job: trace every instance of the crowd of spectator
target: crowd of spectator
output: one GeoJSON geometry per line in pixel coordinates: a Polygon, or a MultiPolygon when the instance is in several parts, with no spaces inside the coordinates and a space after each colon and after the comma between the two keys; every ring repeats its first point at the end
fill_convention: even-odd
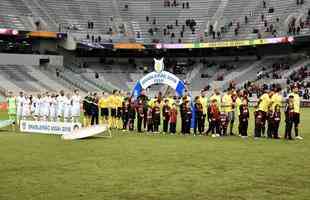
{"type": "Polygon", "coordinates": [[[176,7],[180,7],[178,6],[182,5],[182,9],[189,9],[190,7],[189,1],[184,2],[180,3],[182,2],[175,0],[164,0],[164,7],[167,8],[168,6],[168,8],[172,7],[170,8],[176,7]]]}
{"type": "MultiPolygon", "coordinates": [[[[291,91],[291,86],[297,84],[299,88],[300,94],[303,98],[304,99],[308,100],[310,99],[310,95],[309,91],[310,87],[310,82],[308,78],[310,75],[310,71],[308,71],[308,66],[305,66],[295,71],[288,77],[286,82],[287,88],[283,88],[283,96],[286,97],[291,91]]],[[[249,81],[244,84],[242,88],[243,89],[249,94],[249,97],[251,97],[255,94],[258,98],[262,93],[263,95],[264,91],[269,90],[277,86],[277,84],[273,83],[268,84],[266,83],[260,84],[255,80],[253,81],[249,81]]],[[[274,63],[272,66],[272,77],[269,77],[267,72],[266,69],[262,69],[261,74],[265,75],[261,77],[258,77],[259,79],[263,77],[271,78],[275,79],[282,78],[274,75],[276,74],[280,74],[279,72],[282,70],[286,70],[290,69],[290,67],[288,63],[274,63]]]]}
{"type": "MultiPolygon", "coordinates": [[[[148,34],[151,36],[152,42],[163,42],[160,40],[168,41],[172,43],[176,42],[180,43],[184,42],[184,38],[188,35],[195,35],[196,39],[202,41],[206,38],[216,40],[220,40],[224,38],[226,33],[232,32],[232,35],[239,36],[240,32],[249,29],[242,28],[245,26],[252,26],[251,21],[257,21],[257,16],[261,23],[251,29],[252,33],[257,34],[257,38],[267,37],[265,36],[270,35],[275,37],[279,34],[279,30],[281,20],[278,17],[274,19],[272,15],[275,11],[276,8],[270,6],[268,1],[262,0],[261,9],[261,14],[250,10],[248,15],[244,15],[244,20],[229,19],[225,24],[217,23],[221,26],[214,27],[213,23],[210,24],[207,32],[197,32],[197,23],[194,17],[186,19],[185,21],[179,21],[179,19],[172,19],[164,25],[163,22],[158,22],[159,18],[156,16],[145,16],[145,20],[150,26],[147,30],[148,34]],[[188,30],[189,34],[185,34],[188,30]]],[[[287,32],[290,35],[298,35],[305,27],[309,25],[310,19],[310,8],[306,20],[301,17],[297,19],[293,17],[289,22],[287,32]]],[[[174,8],[191,9],[190,2],[181,0],[163,0],[163,8],[174,8]]],[[[88,30],[94,30],[94,22],[90,20],[88,22],[88,30]]],[[[94,36],[94,40],[91,35],[87,38],[94,42],[100,42],[99,38],[94,36]]],[[[304,0],[296,0],[297,7],[304,5],[304,0]]],[[[143,37],[139,30],[134,35],[139,39],[143,37]]],[[[111,34],[114,32],[110,26],[105,34],[111,34]]],[[[128,11],[128,4],[126,8],[128,11]]]]}

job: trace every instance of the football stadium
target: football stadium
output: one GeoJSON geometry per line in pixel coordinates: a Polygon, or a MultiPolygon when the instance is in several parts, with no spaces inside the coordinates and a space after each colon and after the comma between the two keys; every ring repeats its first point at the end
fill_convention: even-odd
{"type": "Polygon", "coordinates": [[[310,1],[300,0],[108,0],[0,0],[0,200],[75,200],[79,199],[146,200],[234,200],[310,200],[310,123],[310,1]]]}

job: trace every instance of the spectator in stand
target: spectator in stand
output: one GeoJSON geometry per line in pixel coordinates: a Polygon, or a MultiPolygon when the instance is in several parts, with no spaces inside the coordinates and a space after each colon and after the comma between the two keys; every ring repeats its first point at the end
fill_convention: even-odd
{"type": "Polygon", "coordinates": [[[149,16],[146,16],[146,22],[149,22],[149,16]]]}
{"type": "Polygon", "coordinates": [[[299,26],[298,26],[296,31],[297,35],[299,35],[301,30],[299,26]]]}
{"type": "Polygon", "coordinates": [[[217,39],[220,40],[221,39],[221,35],[220,31],[217,31],[217,39]]]}
{"type": "Polygon", "coordinates": [[[238,34],[238,29],[236,27],[235,29],[234,33],[235,31],[235,36],[239,35],[238,34]]]}
{"type": "Polygon", "coordinates": [[[171,39],[175,38],[175,35],[172,31],[171,35],[171,39]]]}
{"type": "Polygon", "coordinates": [[[155,35],[154,34],[152,27],[151,29],[150,27],[149,31],[148,31],[151,36],[155,35]]]}
{"type": "Polygon", "coordinates": [[[189,3],[190,2],[186,2],[186,8],[189,9],[190,8],[189,3]]]}
{"type": "Polygon", "coordinates": [[[215,31],[212,31],[212,38],[215,39],[216,35],[215,31]]]}
{"type": "Polygon", "coordinates": [[[249,17],[245,16],[245,24],[249,23],[248,22],[248,18],[249,17]]]}
{"type": "Polygon", "coordinates": [[[266,2],[267,1],[263,0],[263,7],[265,10],[266,6],[266,2]]]}

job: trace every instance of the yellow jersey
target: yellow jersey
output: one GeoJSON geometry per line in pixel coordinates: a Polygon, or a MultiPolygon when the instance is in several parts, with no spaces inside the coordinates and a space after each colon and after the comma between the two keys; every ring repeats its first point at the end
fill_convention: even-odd
{"type": "Polygon", "coordinates": [[[219,95],[213,94],[209,99],[209,105],[213,99],[217,100],[217,103],[216,103],[220,111],[221,111],[221,96],[219,95]]]}
{"type": "Polygon", "coordinates": [[[263,112],[268,112],[268,108],[271,102],[271,100],[268,94],[266,93],[264,93],[259,99],[260,102],[258,106],[258,110],[265,111],[263,112]]]}
{"type": "Polygon", "coordinates": [[[225,94],[222,98],[222,111],[226,113],[233,111],[232,106],[233,103],[231,95],[227,94],[225,94]]]}
{"type": "Polygon", "coordinates": [[[278,93],[276,93],[271,97],[272,109],[274,112],[276,105],[280,105],[278,106],[282,107],[282,96],[278,93]]]}
{"type": "Polygon", "coordinates": [[[109,107],[113,109],[116,109],[118,104],[117,96],[113,95],[110,95],[107,99],[109,107]]]}
{"type": "Polygon", "coordinates": [[[172,106],[175,102],[176,101],[172,98],[166,98],[167,101],[168,99],[168,103],[171,108],[172,106]]]}
{"type": "Polygon", "coordinates": [[[207,98],[203,96],[199,96],[199,100],[202,105],[203,109],[203,113],[206,114],[207,113],[207,109],[208,99],[207,98]]]}
{"type": "Polygon", "coordinates": [[[108,108],[109,107],[109,103],[107,98],[103,97],[102,96],[99,100],[99,104],[98,102],[100,108],[108,108]]]}
{"type": "Polygon", "coordinates": [[[294,103],[294,112],[296,113],[300,113],[300,98],[299,94],[293,93],[291,93],[287,96],[293,96],[294,98],[293,105],[294,103]]]}
{"type": "Polygon", "coordinates": [[[153,97],[150,101],[149,99],[148,106],[150,106],[152,109],[155,105],[155,102],[158,100],[154,98],[153,97]]]}
{"type": "Polygon", "coordinates": [[[116,107],[120,108],[121,106],[122,108],[123,97],[121,96],[116,96],[116,100],[115,98],[116,102],[116,107]]]}
{"type": "Polygon", "coordinates": [[[235,106],[237,116],[241,115],[240,114],[240,106],[242,103],[242,101],[240,97],[237,97],[236,100],[236,104],[235,102],[236,108],[235,106]]]}

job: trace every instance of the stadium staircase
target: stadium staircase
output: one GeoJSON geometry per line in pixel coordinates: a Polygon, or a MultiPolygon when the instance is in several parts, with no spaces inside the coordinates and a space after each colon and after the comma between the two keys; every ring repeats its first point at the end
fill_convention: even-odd
{"type": "Polygon", "coordinates": [[[46,86],[47,84],[48,88],[45,88],[45,90],[54,91],[54,92],[62,90],[67,91],[73,88],[67,85],[69,84],[65,84],[58,81],[60,80],[56,78],[50,74],[48,75],[43,72],[45,68],[33,66],[25,66],[31,73],[32,76],[39,80],[43,81],[46,86]]]}
{"type": "Polygon", "coordinates": [[[8,28],[22,30],[32,30],[33,28],[31,24],[27,18],[27,16],[31,15],[31,13],[27,8],[26,6],[22,0],[1,0],[0,5],[0,28],[8,28]]]}
{"type": "Polygon", "coordinates": [[[22,91],[22,88],[21,88],[15,84],[13,83],[9,80],[1,73],[0,76],[0,85],[1,85],[0,89],[3,94],[5,94],[9,91],[15,92],[13,93],[16,94],[20,91],[22,91]]]}
{"type": "Polygon", "coordinates": [[[20,0],[23,1],[26,6],[31,12],[33,16],[32,21],[32,23],[34,23],[39,20],[42,25],[43,22],[43,29],[51,31],[58,31],[58,25],[56,22],[47,11],[44,6],[43,6],[36,0],[20,0]]]}
{"type": "Polygon", "coordinates": [[[153,27],[151,23],[153,19],[151,15],[151,1],[149,0],[137,0],[133,1],[128,1],[128,11],[127,13],[129,17],[128,17],[131,21],[131,26],[135,36],[135,38],[137,42],[141,42],[150,43],[152,40],[149,33],[149,29],[153,27]],[[149,22],[146,22],[146,16],[149,16],[149,22]],[[138,31],[140,33],[140,37],[139,39],[137,35],[138,31]]]}

